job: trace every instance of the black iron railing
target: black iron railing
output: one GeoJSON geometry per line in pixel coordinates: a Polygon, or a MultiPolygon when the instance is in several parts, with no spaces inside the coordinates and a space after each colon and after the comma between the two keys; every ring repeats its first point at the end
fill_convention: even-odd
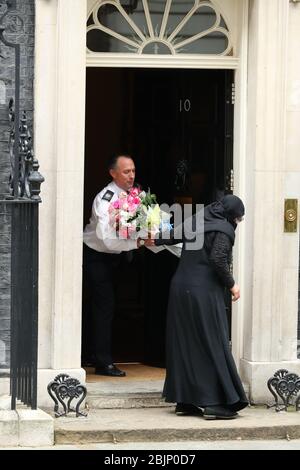
{"type": "Polygon", "coordinates": [[[16,408],[16,399],[20,399],[24,403],[36,410],[37,402],[37,358],[38,314],[37,302],[38,296],[38,235],[37,231],[38,223],[38,206],[35,202],[18,202],[12,204],[11,216],[12,220],[11,228],[12,232],[11,239],[11,370],[11,385],[12,409],[16,408]]]}
{"type": "Polygon", "coordinates": [[[11,207],[11,214],[11,360],[10,367],[11,389],[11,408],[15,410],[17,399],[34,409],[37,407],[37,362],[38,340],[38,209],[40,201],[40,186],[44,179],[38,171],[39,165],[33,154],[31,136],[28,128],[26,112],[20,117],[20,44],[16,44],[7,38],[18,38],[18,29],[24,22],[16,10],[16,0],[5,0],[6,10],[0,20],[0,44],[15,50],[14,84],[14,98],[9,101],[9,117],[11,125],[9,145],[11,169],[10,173],[8,195],[2,202],[11,207]]]}
{"type": "MultiPolygon", "coordinates": [[[[27,128],[26,117],[24,113],[19,127],[19,143],[18,150],[19,158],[17,167],[15,158],[12,159],[12,165],[10,179],[10,194],[5,202],[11,206],[11,364],[10,368],[11,382],[12,409],[15,409],[17,398],[35,410],[37,406],[37,361],[38,339],[38,219],[40,186],[44,179],[38,171],[39,165],[33,154],[31,147],[31,138],[27,128]]],[[[10,102],[10,115],[12,124],[10,144],[11,148],[11,155],[14,157],[12,150],[15,146],[14,130],[17,126],[17,121],[10,102]]]]}

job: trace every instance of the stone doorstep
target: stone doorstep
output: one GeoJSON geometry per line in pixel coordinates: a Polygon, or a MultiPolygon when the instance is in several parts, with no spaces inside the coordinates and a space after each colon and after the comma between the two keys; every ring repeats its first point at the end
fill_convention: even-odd
{"type": "Polygon", "coordinates": [[[173,406],[170,404],[165,402],[161,397],[161,393],[152,393],[142,394],[132,393],[123,395],[119,394],[112,394],[108,395],[104,394],[94,395],[88,395],[86,399],[86,407],[89,409],[119,409],[142,408],[153,408],[173,406]]]}
{"type": "Polygon", "coordinates": [[[74,444],[132,442],[147,442],[205,440],[219,440],[300,439],[300,412],[291,411],[277,413],[272,409],[264,409],[256,407],[249,407],[240,412],[238,418],[233,420],[221,420],[207,421],[197,416],[176,416],[173,408],[150,408],[114,410],[91,410],[87,418],[82,417],[77,418],[73,415],[56,419],[54,423],[55,429],[55,444],[74,444]]]}
{"type": "MultiPolygon", "coordinates": [[[[87,389],[86,406],[90,409],[117,409],[148,408],[169,407],[174,405],[166,403],[162,397],[163,381],[142,381],[120,382],[120,378],[109,382],[101,382],[87,383],[87,389]]],[[[248,396],[247,391],[245,387],[245,389],[248,396]]]]}
{"type": "Polygon", "coordinates": [[[122,381],[120,378],[109,381],[87,383],[87,391],[86,404],[89,409],[112,409],[145,408],[169,406],[170,405],[165,403],[161,396],[161,391],[163,387],[163,380],[147,381],[136,380],[130,381],[122,381]]]}
{"type": "Polygon", "coordinates": [[[31,447],[50,446],[54,444],[54,420],[50,415],[39,409],[35,410],[20,408],[15,411],[13,410],[0,410],[0,446],[27,446],[31,447]]]}

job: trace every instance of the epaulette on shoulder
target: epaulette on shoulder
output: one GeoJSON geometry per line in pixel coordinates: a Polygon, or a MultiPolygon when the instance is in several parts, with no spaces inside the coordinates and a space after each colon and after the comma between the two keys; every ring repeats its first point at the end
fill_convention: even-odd
{"type": "Polygon", "coordinates": [[[102,199],[108,201],[108,202],[111,201],[112,197],[113,197],[114,193],[113,191],[107,190],[102,197],[102,199]]]}

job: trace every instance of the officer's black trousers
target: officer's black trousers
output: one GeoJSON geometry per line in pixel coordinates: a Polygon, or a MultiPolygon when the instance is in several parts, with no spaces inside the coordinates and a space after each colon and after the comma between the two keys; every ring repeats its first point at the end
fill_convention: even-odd
{"type": "Polygon", "coordinates": [[[111,342],[112,328],[112,323],[114,312],[114,287],[113,282],[114,272],[121,262],[121,255],[117,254],[111,254],[101,253],[91,249],[84,244],[83,263],[84,273],[90,292],[90,297],[91,330],[92,351],[96,365],[101,366],[113,363],[111,342]]]}

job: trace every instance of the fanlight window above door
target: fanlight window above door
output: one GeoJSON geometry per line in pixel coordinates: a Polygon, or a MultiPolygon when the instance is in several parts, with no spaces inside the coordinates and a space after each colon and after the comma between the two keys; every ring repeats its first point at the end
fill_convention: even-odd
{"type": "Polygon", "coordinates": [[[147,54],[204,54],[231,55],[232,45],[229,31],[217,7],[211,1],[190,0],[99,0],[95,4],[89,16],[87,24],[87,48],[90,53],[99,52],[147,54]]]}

